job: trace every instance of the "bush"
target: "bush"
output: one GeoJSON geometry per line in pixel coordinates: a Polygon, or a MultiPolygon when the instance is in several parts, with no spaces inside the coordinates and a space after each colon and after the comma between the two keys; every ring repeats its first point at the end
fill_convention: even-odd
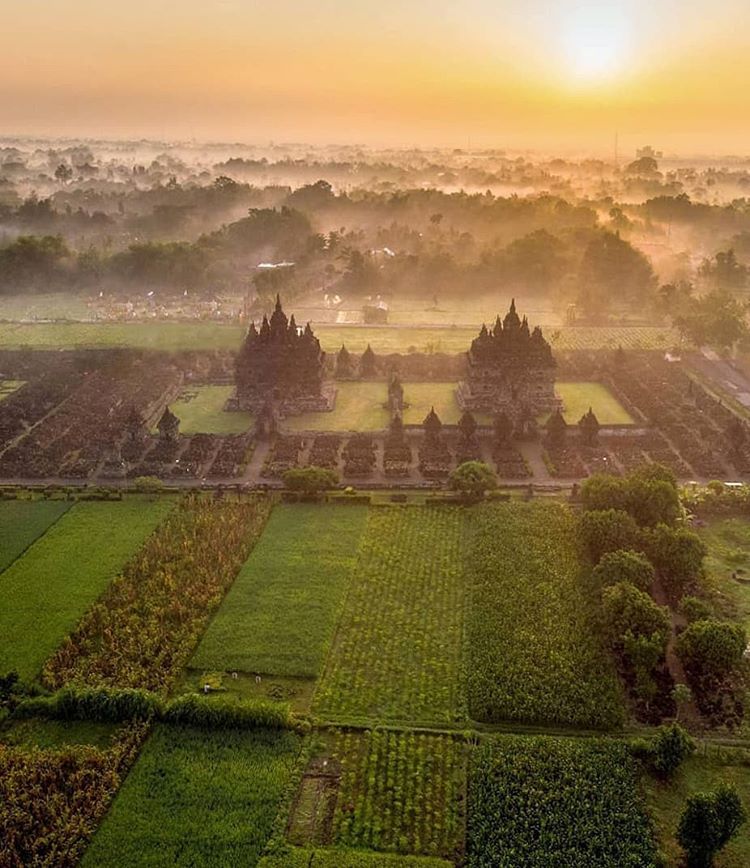
{"type": "Polygon", "coordinates": [[[164,482],[157,477],[153,476],[138,476],[133,481],[133,488],[137,491],[145,493],[157,493],[164,489],[164,482]]]}
{"type": "Polygon", "coordinates": [[[662,725],[653,739],[651,745],[651,759],[654,770],[660,777],[667,778],[671,777],[684,760],[695,751],[695,743],[686,731],[678,723],[674,723],[662,725]]]}
{"type": "Polygon", "coordinates": [[[335,487],[338,483],[338,477],[334,470],[314,466],[288,469],[283,475],[283,481],[288,490],[309,494],[316,494],[335,487]]]}
{"type": "Polygon", "coordinates": [[[741,625],[710,619],[693,622],[682,632],[677,641],[677,651],[686,669],[693,677],[721,679],[732,673],[740,666],[747,643],[746,633],[741,625]]]}
{"type": "Polygon", "coordinates": [[[681,613],[689,623],[710,619],[712,615],[712,611],[710,606],[706,601],[694,596],[686,596],[681,600],[679,608],[681,613]]]}
{"type": "Polygon", "coordinates": [[[599,589],[604,588],[622,582],[628,582],[642,591],[648,591],[655,577],[655,571],[653,566],[644,554],[634,551],[621,549],[610,552],[606,551],[592,573],[599,589]]]}
{"type": "Polygon", "coordinates": [[[163,709],[162,702],[157,695],[148,691],[137,689],[83,688],[67,687],[52,695],[34,698],[21,702],[15,712],[18,717],[44,717],[65,720],[87,720],[101,722],[119,722],[137,719],[146,720],[159,716],[163,709]]]}
{"type": "Polygon", "coordinates": [[[452,489],[463,493],[480,497],[487,491],[497,487],[497,479],[495,473],[487,464],[480,461],[466,461],[457,467],[450,475],[449,484],[452,489]]]}
{"type": "Polygon", "coordinates": [[[746,813],[736,789],[727,785],[723,785],[711,793],[698,793],[690,796],[680,820],[677,832],[677,840],[686,852],[688,868],[709,868],[713,863],[714,856],[736,835],[740,827],[746,820],[746,813]]]}
{"type": "Polygon", "coordinates": [[[634,519],[625,511],[613,509],[593,510],[582,513],[580,521],[580,534],[592,563],[597,563],[605,553],[620,550],[631,550],[638,547],[639,531],[634,519]]]}
{"type": "Polygon", "coordinates": [[[230,699],[215,697],[207,698],[193,694],[186,694],[169,702],[163,713],[162,720],[167,723],[210,729],[245,729],[264,728],[283,729],[290,727],[290,713],[288,705],[263,701],[239,702],[230,699]]]}

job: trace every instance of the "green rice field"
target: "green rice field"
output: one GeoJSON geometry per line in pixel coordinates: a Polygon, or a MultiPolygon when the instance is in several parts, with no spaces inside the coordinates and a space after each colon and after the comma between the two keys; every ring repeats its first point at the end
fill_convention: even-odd
{"type": "Polygon", "coordinates": [[[0,611],[0,673],[15,670],[24,680],[36,676],[46,659],[56,648],[123,565],[137,550],[173,505],[170,498],[151,500],[133,498],[125,501],[107,503],[79,502],[64,514],[55,524],[0,575],[0,591],[5,602],[0,611]]]}

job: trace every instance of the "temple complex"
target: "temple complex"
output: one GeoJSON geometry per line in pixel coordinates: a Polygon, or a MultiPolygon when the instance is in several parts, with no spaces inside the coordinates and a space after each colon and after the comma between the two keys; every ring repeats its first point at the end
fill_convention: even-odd
{"type": "Polygon", "coordinates": [[[559,403],[554,390],[556,365],[550,346],[538,326],[531,331],[526,317],[519,319],[514,300],[503,321],[498,317],[492,330],[483,325],[477,338],[472,342],[468,355],[467,378],[459,384],[457,395],[459,403],[464,410],[496,414],[505,413],[517,427],[521,422],[554,410],[559,403]]]}
{"type": "Polygon", "coordinates": [[[270,321],[265,315],[259,330],[252,322],[237,357],[235,377],[236,383],[236,399],[233,405],[237,409],[259,413],[269,400],[273,401],[282,415],[294,414],[332,409],[334,394],[323,386],[325,355],[309,324],[304,329],[297,326],[293,315],[287,319],[278,296],[270,321]]]}

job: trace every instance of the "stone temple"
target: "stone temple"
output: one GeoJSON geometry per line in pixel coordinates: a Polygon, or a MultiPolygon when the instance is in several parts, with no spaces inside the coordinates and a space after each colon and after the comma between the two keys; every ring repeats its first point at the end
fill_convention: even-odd
{"type": "Polygon", "coordinates": [[[324,385],[325,355],[308,322],[304,329],[297,326],[293,315],[287,319],[278,296],[270,321],[265,315],[259,330],[252,322],[237,357],[235,370],[236,396],[233,407],[258,413],[271,401],[283,415],[331,409],[334,396],[324,385]]]}
{"type": "Polygon", "coordinates": [[[460,406],[465,410],[488,413],[505,413],[517,425],[524,420],[531,420],[542,414],[553,411],[559,404],[554,392],[556,363],[549,345],[538,326],[531,331],[526,317],[520,320],[513,300],[503,321],[498,317],[492,330],[483,325],[477,338],[473,340],[469,351],[466,379],[459,384],[457,395],[460,406]]]}

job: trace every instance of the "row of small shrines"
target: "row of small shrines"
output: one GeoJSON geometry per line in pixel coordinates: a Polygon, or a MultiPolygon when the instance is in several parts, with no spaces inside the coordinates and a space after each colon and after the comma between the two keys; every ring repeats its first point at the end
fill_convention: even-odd
{"type": "MultiPolygon", "coordinates": [[[[549,418],[545,427],[546,435],[551,445],[560,447],[564,444],[569,426],[559,408],[549,418]]],[[[392,381],[393,395],[393,412],[389,430],[391,436],[402,437],[404,430],[402,411],[405,406],[403,402],[403,391],[397,381],[392,381]],[[395,403],[400,390],[400,404],[395,403]]],[[[179,418],[167,407],[163,412],[157,424],[158,435],[160,439],[169,442],[176,442],[179,438],[179,418]]],[[[580,438],[586,445],[595,445],[601,425],[590,407],[579,421],[577,426],[580,438]]],[[[496,415],[493,421],[493,432],[499,442],[508,442],[518,433],[513,420],[502,412],[496,415]]],[[[433,406],[423,421],[421,426],[427,439],[432,441],[440,439],[444,426],[433,406]]],[[[473,414],[469,411],[464,411],[456,425],[462,439],[468,442],[475,438],[479,427],[473,414]]],[[[126,430],[129,440],[141,437],[145,430],[145,425],[141,416],[133,409],[126,423],[126,430]]],[[[274,433],[263,429],[262,434],[274,433]]]]}
{"type": "MultiPolygon", "coordinates": [[[[462,409],[485,413],[506,412],[517,421],[523,414],[533,417],[553,412],[559,405],[554,390],[556,364],[551,349],[540,328],[530,329],[527,319],[519,317],[513,301],[503,321],[499,317],[491,331],[484,326],[466,353],[465,379],[458,383],[457,398],[462,409]]],[[[297,326],[293,316],[287,319],[278,296],[271,318],[264,318],[259,329],[252,323],[237,357],[235,377],[237,394],[230,407],[262,414],[271,400],[284,416],[333,409],[336,391],[324,382],[325,355],[309,324],[303,329],[297,326]]],[[[376,376],[377,359],[369,344],[356,365],[354,359],[343,345],[336,357],[335,372],[337,378],[344,379],[357,375],[366,378],[376,376]]]]}

